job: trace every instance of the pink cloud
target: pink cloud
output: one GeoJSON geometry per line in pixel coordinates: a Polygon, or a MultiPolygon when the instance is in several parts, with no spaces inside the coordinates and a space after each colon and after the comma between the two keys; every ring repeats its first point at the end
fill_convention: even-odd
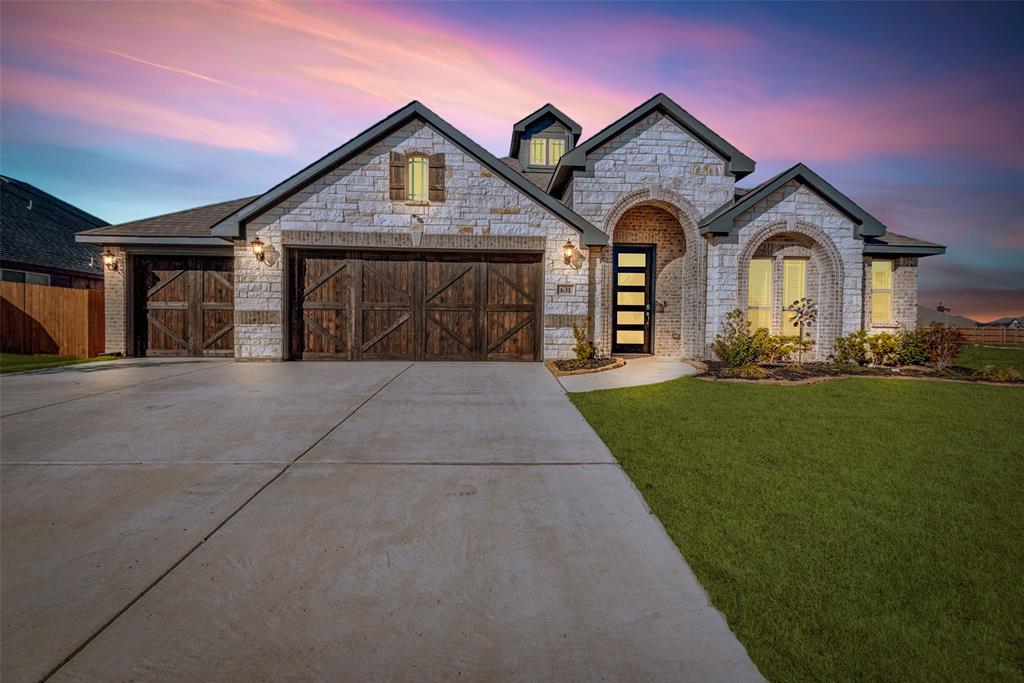
{"type": "Polygon", "coordinates": [[[273,153],[287,152],[292,146],[290,136],[243,123],[227,122],[177,110],[140,97],[109,91],[94,84],[4,66],[2,73],[4,102],[8,105],[26,107],[41,113],[63,116],[107,127],[225,148],[273,153]]]}

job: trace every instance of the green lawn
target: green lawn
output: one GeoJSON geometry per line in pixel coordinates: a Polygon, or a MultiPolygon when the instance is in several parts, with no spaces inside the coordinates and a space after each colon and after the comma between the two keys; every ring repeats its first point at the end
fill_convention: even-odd
{"type": "Polygon", "coordinates": [[[1024,439],[1024,392],[1021,388],[920,381],[855,378],[801,386],[756,385],[703,381],[691,378],[645,387],[571,395],[572,400],[614,452],[763,673],[774,681],[935,681],[1024,680],[1024,439]]]}
{"type": "Polygon", "coordinates": [[[32,370],[106,360],[113,360],[114,356],[102,356],[89,358],[48,355],[32,355],[5,353],[0,353],[0,374],[32,370]]]}
{"type": "Polygon", "coordinates": [[[1015,368],[1024,375],[1024,347],[997,347],[977,345],[971,345],[964,348],[956,362],[959,365],[979,369],[987,365],[998,367],[1006,367],[1015,368]]]}

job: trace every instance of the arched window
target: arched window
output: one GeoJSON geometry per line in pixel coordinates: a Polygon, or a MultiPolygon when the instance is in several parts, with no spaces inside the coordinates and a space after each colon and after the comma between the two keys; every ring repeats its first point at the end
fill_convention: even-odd
{"type": "Polygon", "coordinates": [[[411,201],[422,201],[424,202],[428,200],[428,171],[429,169],[428,158],[424,156],[413,155],[408,158],[407,163],[407,199],[411,201]]]}

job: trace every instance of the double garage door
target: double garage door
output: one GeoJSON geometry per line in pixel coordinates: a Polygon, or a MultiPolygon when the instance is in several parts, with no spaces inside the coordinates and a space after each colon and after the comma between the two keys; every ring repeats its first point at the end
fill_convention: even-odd
{"type": "Polygon", "coordinates": [[[499,254],[378,252],[366,251],[325,252],[309,250],[289,252],[289,337],[290,357],[300,359],[389,360],[539,360],[541,356],[543,279],[542,255],[538,253],[499,254]]]}

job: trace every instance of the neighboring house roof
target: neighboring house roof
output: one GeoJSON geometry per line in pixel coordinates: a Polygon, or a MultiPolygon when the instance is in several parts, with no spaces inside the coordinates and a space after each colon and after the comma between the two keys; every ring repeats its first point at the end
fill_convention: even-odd
{"type": "Polygon", "coordinates": [[[509,155],[511,157],[518,157],[522,135],[528,127],[547,116],[550,116],[567,128],[572,136],[573,146],[577,143],[582,132],[582,127],[577,123],[551,104],[548,103],[514,124],[509,155]]]}
{"type": "MultiPolygon", "coordinates": [[[[161,243],[169,243],[167,238],[185,240],[192,245],[198,240],[211,241],[210,226],[229,215],[239,208],[252,201],[256,196],[242,198],[203,206],[95,229],[83,231],[78,234],[79,241],[101,243],[135,242],[142,243],[146,240],[157,240],[161,243]]],[[[216,237],[212,243],[223,245],[225,241],[216,237]]]]}
{"type": "Polygon", "coordinates": [[[623,116],[563,156],[557,165],[548,190],[552,195],[558,195],[576,170],[586,168],[587,156],[655,111],[659,111],[676,122],[726,161],[726,170],[738,179],[754,171],[755,162],[686,111],[664,94],[659,93],[623,116]]]}
{"type": "Polygon", "coordinates": [[[867,255],[892,255],[915,256],[925,256],[945,253],[946,247],[942,245],[887,231],[884,235],[865,238],[863,252],[867,255]]]}
{"type": "Polygon", "coordinates": [[[946,324],[948,319],[949,326],[956,327],[978,327],[980,323],[964,316],[947,314],[925,306],[917,305],[917,321],[919,326],[926,326],[936,322],[946,324]]]}
{"type": "Polygon", "coordinates": [[[0,258],[4,261],[81,273],[90,276],[102,276],[103,270],[98,257],[99,249],[90,245],[75,243],[75,231],[109,225],[104,221],[27,183],[5,176],[0,176],[0,258]]]}
{"type": "Polygon", "coordinates": [[[1021,321],[1024,320],[1024,316],[1017,317],[1011,316],[1007,316],[985,323],[981,324],[981,326],[990,327],[1018,327],[1021,325],[1021,321]]]}
{"type": "Polygon", "coordinates": [[[551,172],[538,172],[532,171],[522,172],[520,163],[516,158],[506,157],[500,160],[509,166],[535,185],[541,190],[545,189],[551,176],[551,172]]]}
{"type": "Polygon", "coordinates": [[[241,235],[245,224],[328,173],[415,118],[423,121],[453,142],[488,169],[514,186],[536,202],[580,232],[583,244],[599,246],[607,243],[607,236],[585,219],[543,191],[418,101],[413,101],[315,162],[285,180],[215,224],[210,234],[223,237],[236,237],[241,235]]]}
{"type": "Polygon", "coordinates": [[[796,180],[813,191],[823,199],[849,218],[855,225],[856,237],[879,236],[886,234],[886,227],[876,219],[802,163],[798,164],[773,177],[711,213],[699,223],[701,234],[732,235],[740,229],[735,223],[735,219],[748,210],[791,181],[796,180]]]}

